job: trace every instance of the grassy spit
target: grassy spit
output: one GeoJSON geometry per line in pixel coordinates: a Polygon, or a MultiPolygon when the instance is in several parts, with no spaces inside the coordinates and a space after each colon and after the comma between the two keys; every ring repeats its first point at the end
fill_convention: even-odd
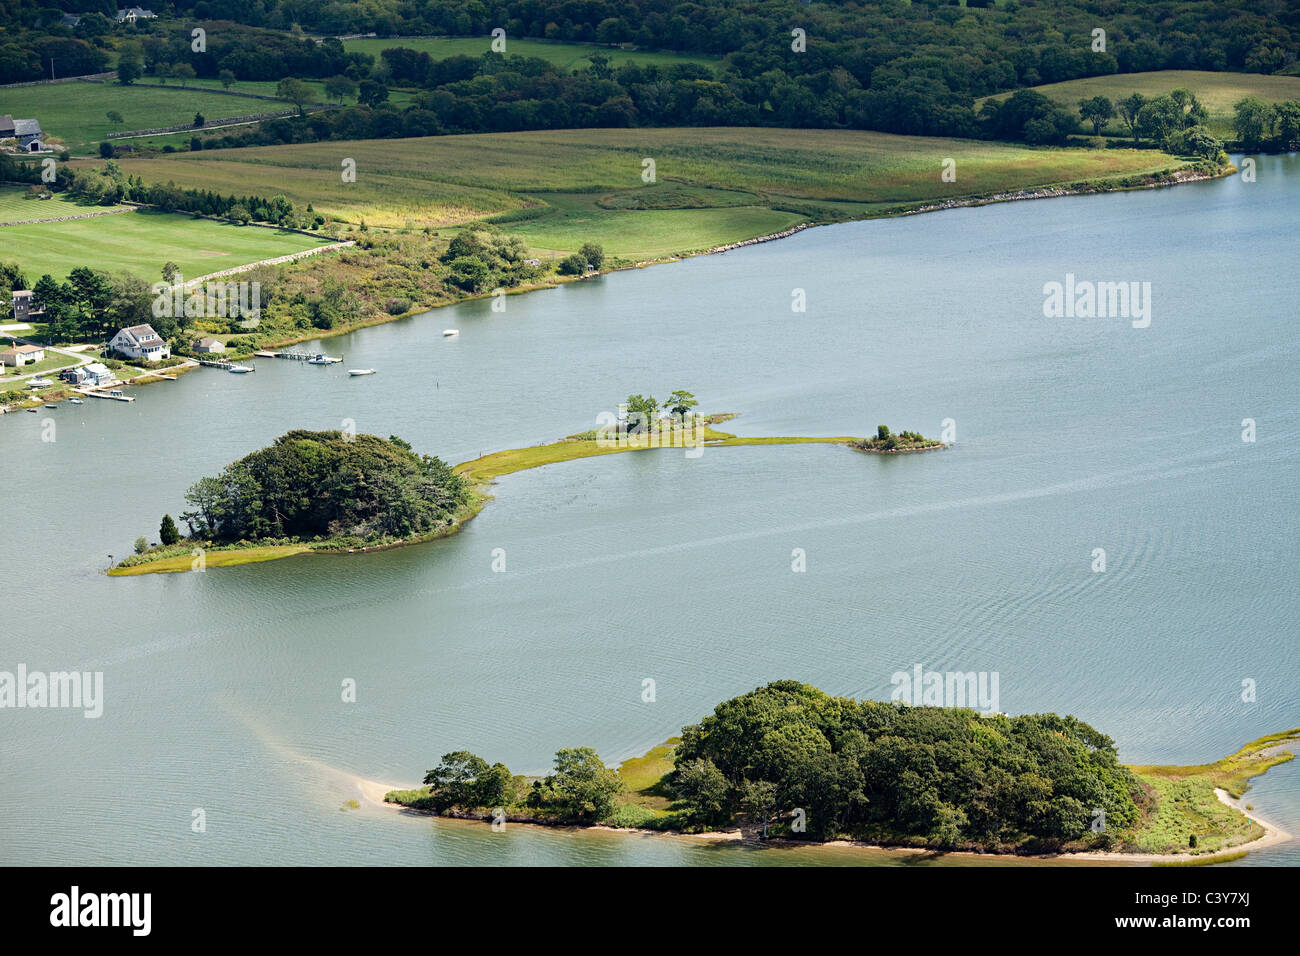
{"type": "MultiPolygon", "coordinates": [[[[455,466],[455,471],[470,480],[473,486],[471,500],[450,525],[427,534],[402,540],[385,541],[363,547],[341,547],[329,541],[204,548],[204,563],[207,568],[237,565],[271,560],[303,554],[330,554],[368,552],[419,543],[452,534],[479,513],[490,499],[489,486],[500,476],[556,463],[609,454],[653,450],[657,448],[691,448],[694,444],[694,430],[661,431],[658,444],[637,445],[599,441],[594,438],[573,436],[548,444],[496,452],[455,466]]],[[[734,413],[706,416],[702,430],[705,447],[793,444],[850,444],[863,440],[852,436],[824,437],[742,437],[715,429],[714,425],[733,418],[734,413]]],[[[147,560],[126,567],[118,566],[107,571],[111,577],[192,571],[194,543],[182,543],[170,548],[161,548],[149,553],[147,560]]],[[[944,447],[936,442],[928,448],[944,447]]]]}

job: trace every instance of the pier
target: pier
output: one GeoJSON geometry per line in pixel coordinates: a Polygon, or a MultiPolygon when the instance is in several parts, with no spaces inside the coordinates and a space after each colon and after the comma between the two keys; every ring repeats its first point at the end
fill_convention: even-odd
{"type": "Polygon", "coordinates": [[[116,389],[111,390],[105,389],[100,390],[85,388],[80,388],[73,390],[86,397],[124,402],[134,402],[136,397],[119,394],[112,394],[116,389]]]}
{"type": "Polygon", "coordinates": [[[321,353],[306,352],[294,350],[277,352],[273,351],[260,351],[254,354],[259,357],[273,358],[317,364],[334,364],[343,362],[342,357],[334,357],[321,353]]]}

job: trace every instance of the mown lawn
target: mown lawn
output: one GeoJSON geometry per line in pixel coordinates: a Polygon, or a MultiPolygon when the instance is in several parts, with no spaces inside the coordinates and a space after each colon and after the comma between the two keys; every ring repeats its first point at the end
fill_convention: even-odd
{"type": "MultiPolygon", "coordinates": [[[[129,86],[112,83],[79,82],[44,86],[7,88],[0,91],[0,112],[19,118],[37,118],[51,145],[60,144],[73,152],[97,155],[98,143],[106,139],[109,132],[163,127],[192,122],[196,112],[211,120],[223,117],[275,111],[288,108],[290,104],[223,95],[210,90],[173,86],[163,89],[129,86]],[[111,123],[106,114],[110,111],[118,112],[124,120],[120,125],[111,123]]],[[[133,144],[144,141],[123,140],[133,144]]]]}
{"type": "Polygon", "coordinates": [[[281,194],[342,220],[386,227],[440,227],[507,213],[520,218],[523,207],[537,207],[536,216],[503,223],[507,230],[525,235],[540,249],[571,252],[584,241],[600,242],[616,255],[635,260],[702,248],[773,232],[802,219],[826,220],[867,216],[893,207],[1035,187],[1142,175],[1183,165],[1176,158],[1151,150],[1038,149],[977,141],[897,136],[855,131],[715,128],[570,130],[319,143],[178,154],[164,158],[122,160],[124,169],[148,182],[174,180],[178,185],[236,193],[281,194]],[[662,205],[664,185],[689,186],[701,209],[677,201],[667,208],[637,209],[638,205],[662,205]],[[342,160],[356,161],[356,182],[342,182],[342,160]],[[956,162],[956,182],[941,181],[944,159],[956,162]],[[642,180],[647,158],[654,161],[655,184],[642,180]]]}
{"type": "MultiPolygon", "coordinates": [[[[0,186],[0,224],[26,220],[79,215],[100,211],[111,207],[78,203],[73,197],[66,193],[54,194],[51,199],[45,200],[27,198],[27,186],[0,186]]],[[[1,239],[6,234],[0,234],[1,239]]]]}
{"type": "MultiPolygon", "coordinates": [[[[47,351],[46,356],[42,361],[15,368],[3,365],[3,377],[0,382],[11,380],[17,381],[18,376],[24,376],[41,373],[54,372],[77,364],[77,359],[57,352],[47,351]]],[[[14,344],[10,339],[0,339],[0,350],[11,348],[14,344]]]]}
{"type": "MultiPolygon", "coordinates": [[[[1235,138],[1232,125],[1233,105],[1244,97],[1256,96],[1268,102],[1300,99],[1300,77],[1290,76],[1198,71],[1153,71],[1149,72],[1093,77],[1038,86],[1032,89],[1076,112],[1079,100],[1103,94],[1116,103],[1137,91],[1149,99],[1166,94],[1177,88],[1189,88],[1209,112],[1209,128],[1219,138],[1235,138]]],[[[1108,135],[1128,137],[1128,129],[1117,116],[1102,131],[1108,135]]],[[[1011,94],[998,94],[988,98],[1000,100],[1011,94]]]]}
{"type": "Polygon", "coordinates": [[[263,259],[285,255],[323,244],[326,240],[276,230],[193,219],[184,215],[142,211],[66,222],[0,227],[3,260],[17,263],[31,283],[47,272],[60,280],[79,265],[115,272],[126,271],[151,281],[160,281],[162,264],[173,260],[187,279],[263,259]]]}

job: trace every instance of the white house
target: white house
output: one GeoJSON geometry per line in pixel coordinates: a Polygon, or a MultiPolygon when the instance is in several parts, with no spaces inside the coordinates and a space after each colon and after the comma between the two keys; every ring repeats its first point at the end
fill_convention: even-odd
{"type": "Polygon", "coordinates": [[[19,367],[44,361],[45,355],[45,350],[38,346],[20,344],[12,347],[0,353],[0,364],[13,367],[19,367]]]}
{"type": "Polygon", "coordinates": [[[153,11],[141,8],[137,6],[125,9],[117,9],[116,22],[133,24],[139,19],[152,19],[157,17],[153,11]]]}
{"type": "Polygon", "coordinates": [[[120,330],[109,343],[109,349],[133,359],[148,361],[159,361],[170,357],[170,350],[167,344],[150,325],[144,324],[120,330]]]}
{"type": "Polygon", "coordinates": [[[225,352],[225,344],[219,340],[211,337],[204,337],[195,341],[193,345],[193,351],[197,354],[207,354],[225,352]]]}

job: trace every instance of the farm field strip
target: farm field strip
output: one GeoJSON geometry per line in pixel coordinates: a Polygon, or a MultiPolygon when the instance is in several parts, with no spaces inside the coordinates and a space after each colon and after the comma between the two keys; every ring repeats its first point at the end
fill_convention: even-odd
{"type": "Polygon", "coordinates": [[[650,257],[763,235],[816,213],[816,208],[774,211],[798,202],[855,204],[859,215],[878,205],[915,203],[1154,172],[1180,165],[1177,159],[1156,151],[1039,149],[975,141],[895,136],[872,132],[774,129],[695,128],[687,129],[610,129],[484,134],[271,146],[122,161],[125,169],[150,181],[172,181],[184,187],[213,189],[223,194],[280,193],[337,218],[387,227],[442,227],[535,205],[550,206],[534,218],[506,221],[505,226],[547,250],[570,250],[586,239],[609,240],[615,255],[650,257]],[[673,208],[635,209],[644,196],[650,206],[667,183],[696,192],[673,208]],[[944,184],[939,175],[945,158],[957,161],[958,181],[944,184]],[[344,183],[339,173],[343,159],[356,160],[356,182],[344,183]],[[646,158],[655,160],[656,185],[642,182],[646,158]],[[758,206],[746,214],[719,214],[723,206],[758,206]],[[589,216],[590,234],[580,238],[582,219],[589,216]],[[682,242],[670,241],[675,228],[683,230],[682,242]],[[590,194],[589,210],[574,198],[590,194]]]}
{"type": "Polygon", "coordinates": [[[152,281],[158,280],[163,262],[174,261],[188,278],[312,248],[328,241],[295,233],[194,219],[185,215],[141,211],[97,218],[3,227],[0,236],[4,240],[3,261],[16,263],[32,282],[45,273],[62,280],[77,266],[88,266],[112,272],[126,271],[152,281]]]}

